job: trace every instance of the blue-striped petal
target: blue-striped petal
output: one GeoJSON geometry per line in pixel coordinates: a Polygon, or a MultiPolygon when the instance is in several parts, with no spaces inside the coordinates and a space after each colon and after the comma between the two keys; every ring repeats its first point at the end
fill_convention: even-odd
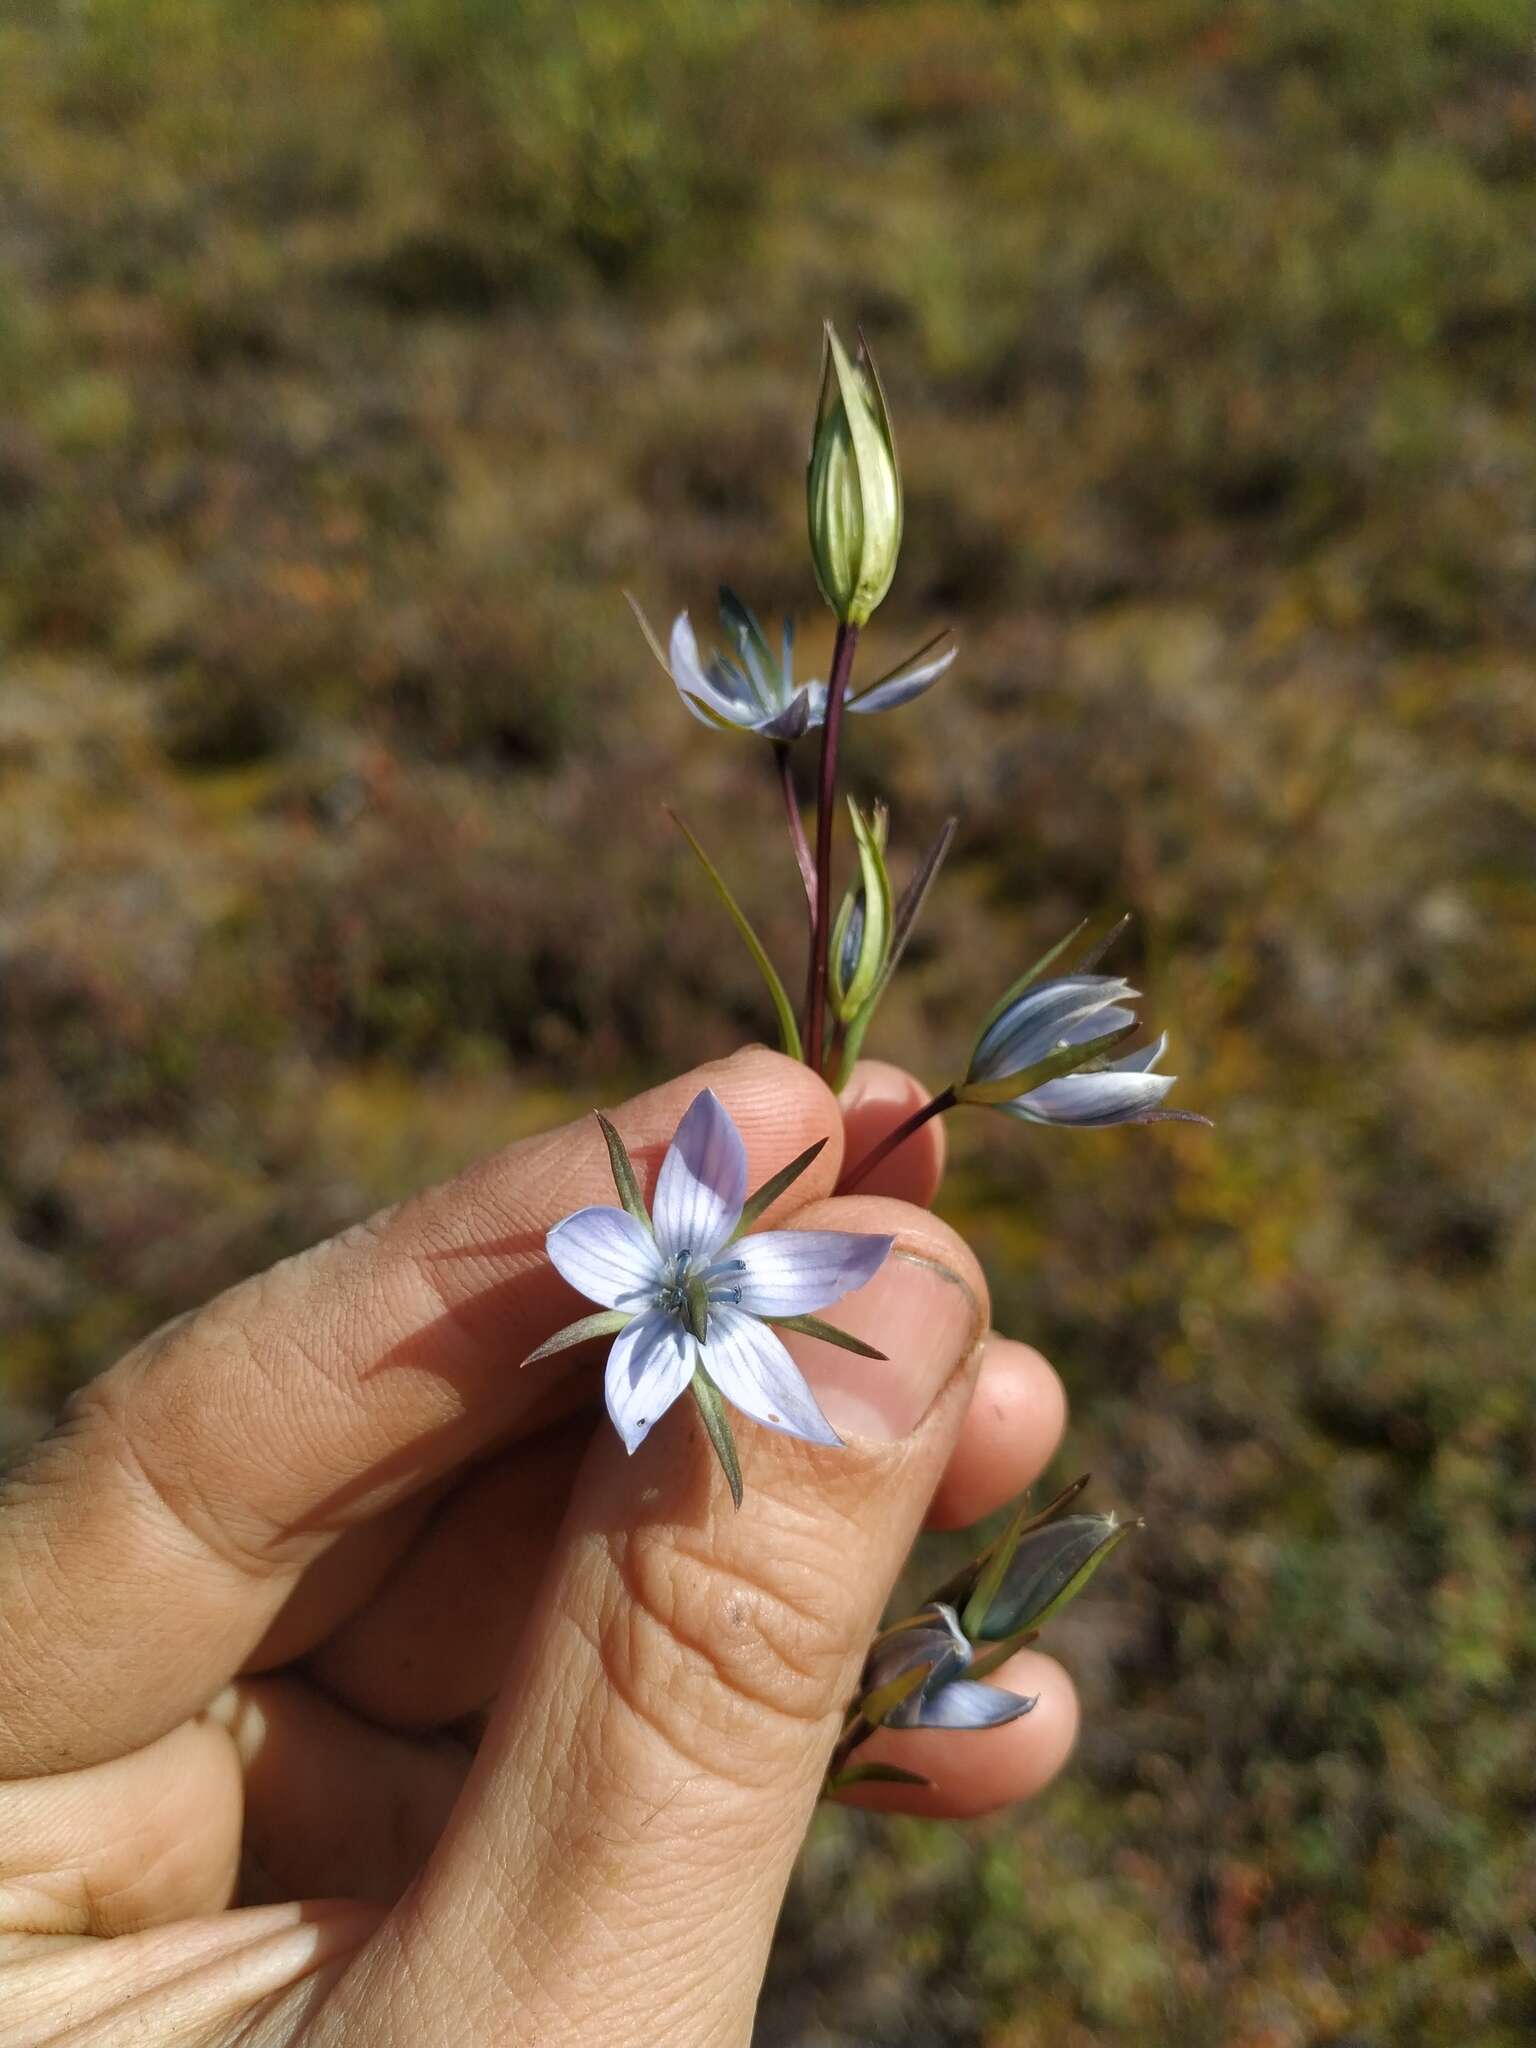
{"type": "Polygon", "coordinates": [[[741,1269],[729,1278],[739,1291],[737,1306],[749,1313],[762,1316],[792,1316],[815,1312],[864,1286],[884,1264],[894,1241],[892,1237],[843,1232],[783,1230],[750,1235],[731,1248],[731,1259],[741,1269]]]}
{"type": "Polygon", "coordinates": [[[818,1444],[838,1445],[842,1442],[821,1411],[801,1373],[776,1333],[751,1316],[732,1307],[711,1307],[702,1351],[706,1370],[730,1404],[766,1427],[818,1444]]]}
{"type": "Polygon", "coordinates": [[[657,1420],[683,1392],[692,1377],[695,1363],[694,1341],[674,1316],[655,1309],[638,1317],[614,1338],[605,1373],[605,1394],[609,1414],[631,1456],[657,1420]]]}
{"type": "Polygon", "coordinates": [[[694,1100],[682,1120],[660,1168],[651,1218],[663,1254],[689,1253],[699,1266],[711,1259],[733,1233],[745,1202],[748,1170],[745,1149],[736,1127],[713,1091],[705,1089],[694,1100]]]}
{"type": "Polygon", "coordinates": [[[564,1278],[585,1297],[607,1308],[636,1308],[651,1302],[661,1275],[662,1263],[656,1243],[640,1221],[616,1207],[594,1206],[574,1213],[554,1226],[547,1235],[546,1246],[551,1261],[564,1278]]]}

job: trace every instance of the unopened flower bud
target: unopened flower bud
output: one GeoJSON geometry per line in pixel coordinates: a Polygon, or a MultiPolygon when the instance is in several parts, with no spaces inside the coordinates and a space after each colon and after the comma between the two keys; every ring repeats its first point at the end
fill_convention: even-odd
{"type": "Polygon", "coordinates": [[[808,471],[808,522],[814,570],[822,594],[840,621],[862,627],[886,595],[893,579],[902,536],[903,510],[899,469],[887,410],[873,361],[862,338],[857,358],[851,361],[829,322],[827,329],[822,382],[808,471]]]}

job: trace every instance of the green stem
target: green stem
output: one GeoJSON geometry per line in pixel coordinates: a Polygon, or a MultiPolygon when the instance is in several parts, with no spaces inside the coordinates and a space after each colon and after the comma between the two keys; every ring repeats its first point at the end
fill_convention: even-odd
{"type": "Polygon", "coordinates": [[[808,971],[805,1024],[805,1061],[815,1072],[822,1072],[830,925],[832,847],[839,747],[843,709],[859,634],[858,626],[843,621],[838,627],[830,675],[821,749],[817,807],[816,902],[808,971]]]}

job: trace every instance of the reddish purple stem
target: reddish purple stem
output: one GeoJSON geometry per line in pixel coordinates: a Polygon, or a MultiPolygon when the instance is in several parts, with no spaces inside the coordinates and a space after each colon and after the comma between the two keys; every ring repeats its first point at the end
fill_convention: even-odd
{"type": "Polygon", "coordinates": [[[818,790],[815,912],[808,970],[804,1040],[806,1064],[818,1073],[822,1071],[830,925],[832,849],[841,720],[859,632],[858,626],[843,622],[838,627],[829,681],[822,741],[818,790]]]}

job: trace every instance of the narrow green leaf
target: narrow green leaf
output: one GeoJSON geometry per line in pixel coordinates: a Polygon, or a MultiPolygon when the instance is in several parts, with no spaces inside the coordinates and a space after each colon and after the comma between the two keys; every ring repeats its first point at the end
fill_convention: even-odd
{"type": "Polygon", "coordinates": [[[1062,1046],[1017,1073],[983,1081],[963,1081],[953,1084],[957,1102],[977,1105],[995,1105],[1011,1101],[1048,1081],[1077,1071],[1104,1056],[1141,1027],[1134,1022],[1084,1043],[1062,1046]]]}
{"type": "Polygon", "coordinates": [[[767,1209],[783,1195],[815,1160],[829,1141],[824,1138],[815,1142],[761,1186],[745,1203],[739,1223],[732,1235],[731,1242],[744,1235],[767,1209]]]}
{"type": "Polygon", "coordinates": [[[896,1784],[931,1789],[933,1782],[920,1774],[887,1763],[871,1762],[850,1766],[829,1782],[825,1790],[829,1796],[865,1783],[896,1784]]]}
{"type": "Polygon", "coordinates": [[[556,1332],[521,1362],[524,1367],[559,1351],[598,1337],[617,1334],[633,1319],[631,1311],[605,1310],[584,1317],[556,1332]]]}
{"type": "Polygon", "coordinates": [[[623,1209],[650,1231],[651,1224],[637,1176],[621,1136],[606,1116],[601,1111],[595,1112],[606,1142],[615,1186],[623,1209]]]}
{"type": "Polygon", "coordinates": [[[793,1008],[781,980],[749,921],[698,840],[678,814],[669,807],[664,807],[687,841],[741,935],[765,981],[777,1015],[782,1051],[797,1062],[803,1060],[803,1050],[793,1008]]]}
{"type": "Polygon", "coordinates": [[[933,1672],[935,1665],[931,1662],[916,1665],[860,1699],[857,1706],[858,1715],[873,1726],[881,1726],[888,1716],[921,1686],[933,1672]]]}
{"type": "Polygon", "coordinates": [[[815,1315],[804,1314],[790,1317],[765,1317],[764,1319],[780,1329],[810,1336],[870,1359],[887,1363],[889,1356],[815,1315]]]}
{"type": "Polygon", "coordinates": [[[738,1455],[720,1391],[703,1366],[699,1365],[695,1369],[690,1388],[704,1426],[724,1472],[735,1507],[739,1510],[743,1500],[743,1483],[738,1455]]]}
{"type": "Polygon", "coordinates": [[[1028,1623],[1013,1634],[979,1652],[965,1673],[968,1678],[983,1678],[997,1669],[1019,1648],[1031,1642],[1038,1636],[1046,1622],[1076,1597],[1103,1563],[1135,1529],[1144,1526],[1140,1521],[1118,1524],[1047,1605],[1032,1616],[1028,1623]]]}

